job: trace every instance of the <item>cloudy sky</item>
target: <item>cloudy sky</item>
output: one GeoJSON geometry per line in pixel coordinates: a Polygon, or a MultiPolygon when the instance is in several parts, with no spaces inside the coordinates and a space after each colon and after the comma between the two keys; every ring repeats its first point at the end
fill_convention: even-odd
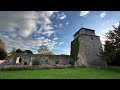
{"type": "Polygon", "coordinates": [[[102,35],[103,34],[109,30],[113,29],[112,26],[112,25],[116,25],[117,27],[119,20],[120,22],[120,12],[118,11],[0,11],[0,39],[2,39],[5,43],[8,52],[11,51],[11,50],[13,47],[22,49],[23,50],[29,49],[30,50],[34,52],[32,53],[37,53],[38,48],[42,45],[46,45],[56,54],[70,54],[70,46],[71,42],[73,39],[73,34],[81,28],[81,26],[87,28],[93,29],[96,30],[96,35],[101,36],[101,40],[103,44],[104,39],[102,35]]]}

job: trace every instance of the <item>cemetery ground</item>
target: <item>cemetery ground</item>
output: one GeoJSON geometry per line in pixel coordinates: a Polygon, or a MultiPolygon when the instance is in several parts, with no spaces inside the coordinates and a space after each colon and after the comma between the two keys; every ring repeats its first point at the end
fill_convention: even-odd
{"type": "Polygon", "coordinates": [[[23,70],[7,71],[0,71],[0,79],[120,79],[120,67],[116,66],[110,66],[107,68],[73,68],[57,69],[48,69],[32,70],[23,70]]]}

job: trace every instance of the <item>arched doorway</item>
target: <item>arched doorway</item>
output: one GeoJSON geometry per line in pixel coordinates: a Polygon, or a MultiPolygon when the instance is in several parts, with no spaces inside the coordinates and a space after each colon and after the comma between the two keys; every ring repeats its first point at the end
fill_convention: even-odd
{"type": "Polygon", "coordinates": [[[19,61],[20,64],[22,62],[22,58],[20,56],[19,61]]]}

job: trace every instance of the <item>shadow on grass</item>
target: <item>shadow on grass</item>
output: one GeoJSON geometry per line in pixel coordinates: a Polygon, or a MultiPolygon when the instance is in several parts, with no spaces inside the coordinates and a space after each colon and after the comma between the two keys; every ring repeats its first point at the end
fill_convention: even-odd
{"type": "Polygon", "coordinates": [[[120,66],[109,66],[106,68],[100,68],[100,70],[108,71],[118,73],[120,73],[120,66]]]}

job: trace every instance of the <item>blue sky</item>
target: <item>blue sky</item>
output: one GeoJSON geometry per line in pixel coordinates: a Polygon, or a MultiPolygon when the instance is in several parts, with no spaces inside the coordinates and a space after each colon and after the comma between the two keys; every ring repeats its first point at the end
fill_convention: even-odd
{"type": "Polygon", "coordinates": [[[33,11],[0,11],[0,39],[2,39],[5,43],[8,53],[13,47],[22,49],[24,50],[29,49],[34,52],[32,53],[37,53],[38,48],[42,45],[46,45],[56,54],[70,54],[70,46],[71,42],[73,39],[73,34],[76,32],[82,27],[88,28],[96,30],[96,35],[101,36],[100,38],[102,43],[104,44],[104,42],[105,38],[101,35],[103,34],[109,30],[113,29],[112,26],[113,25],[118,26],[118,24],[120,20],[120,12],[118,11],[37,11],[39,12],[33,11]]]}

